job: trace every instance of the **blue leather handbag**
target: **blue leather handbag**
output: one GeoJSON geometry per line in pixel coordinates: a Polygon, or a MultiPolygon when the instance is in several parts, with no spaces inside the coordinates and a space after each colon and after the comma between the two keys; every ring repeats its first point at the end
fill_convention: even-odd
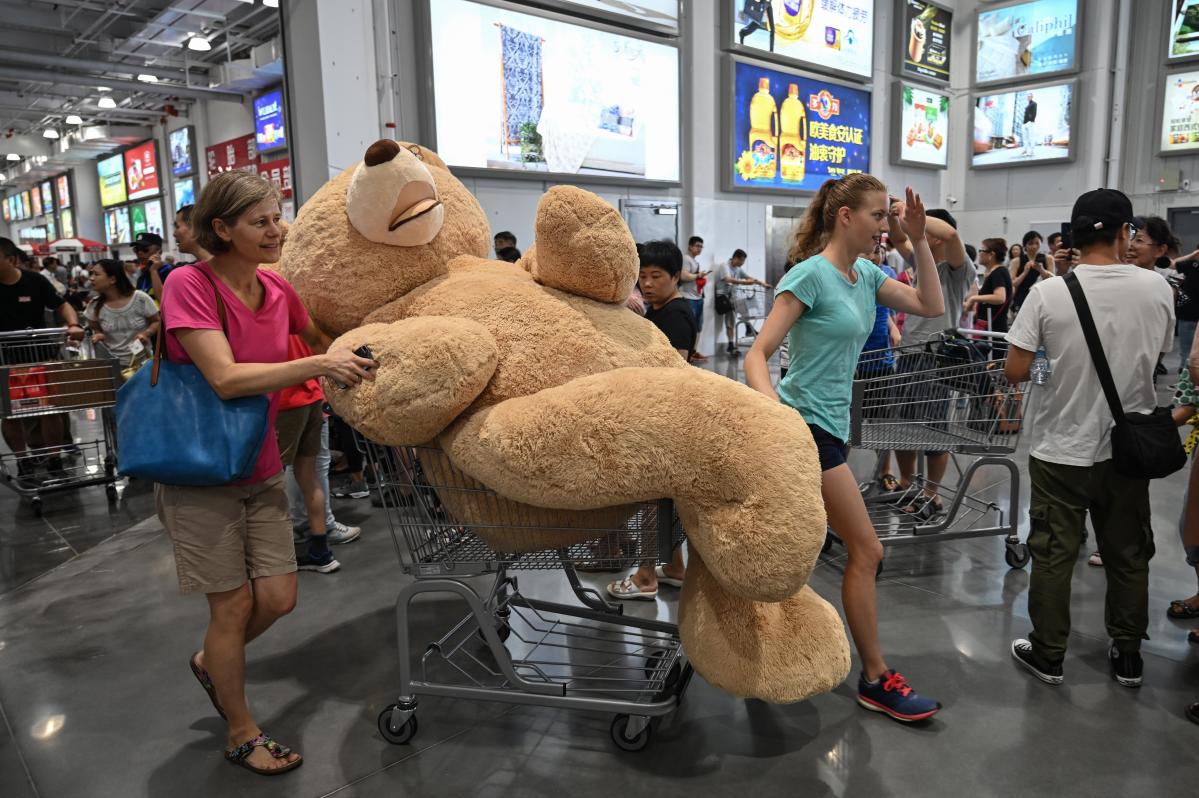
{"type": "MultiPolygon", "coordinates": [[[[215,486],[250,478],[267,435],[269,400],[264,395],[222,400],[195,365],[174,363],[164,360],[162,350],[166,332],[165,325],[157,336],[152,367],[143,367],[118,391],[116,405],[118,470],[121,475],[172,485],[215,486]]],[[[229,336],[224,303],[213,279],[201,269],[213,288],[223,331],[229,336]]]]}

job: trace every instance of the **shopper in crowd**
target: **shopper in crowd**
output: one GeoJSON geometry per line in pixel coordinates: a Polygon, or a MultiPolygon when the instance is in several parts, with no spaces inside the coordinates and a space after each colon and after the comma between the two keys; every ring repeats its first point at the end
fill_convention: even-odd
{"type": "Polygon", "coordinates": [[[98,354],[116,359],[121,364],[123,373],[137,369],[152,356],[153,340],[160,326],[159,311],[152,298],[144,292],[134,288],[119,261],[105,258],[92,265],[91,285],[96,297],[85,307],[84,316],[92,332],[92,343],[96,346],[98,354]]]}
{"type": "Polygon", "coordinates": [[[778,288],[772,310],[745,360],[746,379],[750,387],[799,411],[814,437],[822,473],[822,494],[831,528],[845,543],[849,553],[842,584],[843,608],[863,666],[858,685],[858,703],[902,721],[926,720],[940,710],[940,703],[915,692],[885,660],[878,634],[876,587],[877,571],[884,552],[866,508],[856,479],[846,462],[853,374],[860,353],[876,322],[878,303],[917,316],[935,318],[945,314],[936,264],[926,237],[926,215],[920,196],[908,189],[905,203],[897,203],[897,227],[903,227],[904,237],[895,246],[910,247],[917,265],[917,288],[901,285],[859,254],[870,251],[874,240],[888,231],[889,207],[885,185],[868,174],[854,174],[825,182],[811,201],[795,235],[788,260],[798,262],[785,275],[778,288]],[[790,370],[775,390],[766,364],[785,336],[790,338],[790,370]]]}
{"type": "MultiPolygon", "coordinates": [[[[1190,472],[1179,521],[1179,529],[1183,544],[1186,563],[1195,573],[1199,581],[1199,533],[1199,486],[1199,448],[1191,452],[1190,472]]],[[[1175,397],[1177,404],[1173,411],[1174,419],[1180,426],[1188,423],[1199,407],[1199,392],[1195,388],[1199,372],[1199,353],[1192,351],[1183,355],[1183,361],[1190,365],[1179,383],[1175,397]]],[[[1192,597],[1170,601],[1167,611],[1168,617],[1174,620],[1199,620],[1199,590],[1192,597]]],[[[1199,644],[1199,627],[1189,631],[1187,638],[1190,643],[1199,644]]]]}
{"type": "Polygon", "coordinates": [[[1018,313],[1024,301],[1034,284],[1042,277],[1048,278],[1054,276],[1047,266],[1047,261],[1044,254],[1040,252],[1042,241],[1041,235],[1036,231],[1029,231],[1023,236],[1022,243],[1024,251],[1020,259],[1020,264],[1012,274],[1014,297],[1011,305],[1013,313],[1018,313]]]}
{"type": "MultiPolygon", "coordinates": [[[[902,334],[896,321],[896,313],[880,301],[876,305],[874,325],[859,356],[854,379],[869,381],[863,401],[863,413],[872,418],[889,412],[888,402],[893,380],[888,378],[894,373],[896,360],[895,347],[900,346],[902,334]]],[[[891,471],[892,451],[879,451],[877,469],[879,487],[887,493],[898,490],[899,482],[891,471]]],[[[886,246],[875,244],[870,259],[889,279],[896,279],[897,275],[888,262],[886,246]]],[[[780,345],[780,359],[785,340],[780,345]]],[[[781,370],[780,380],[786,375],[781,370]]]]}
{"type": "Polygon", "coordinates": [[[42,266],[46,273],[54,275],[57,281],[64,286],[69,286],[70,278],[70,270],[55,257],[49,256],[42,259],[42,266]]]}
{"type": "Polygon", "coordinates": [[[496,251],[496,255],[498,260],[510,263],[516,263],[521,259],[522,255],[521,251],[514,246],[509,246],[496,251]]]}
{"type": "Polygon", "coordinates": [[[1006,265],[1010,273],[1014,273],[1021,264],[1021,260],[1023,253],[1023,247],[1019,244],[1012,244],[1007,253],[1006,265]]]}
{"type": "MultiPolygon", "coordinates": [[[[696,322],[690,304],[679,293],[680,275],[683,268],[683,255],[673,242],[663,240],[647,242],[640,250],[639,285],[647,307],[646,318],[659,328],[679,354],[686,361],[691,359],[696,336],[696,322]]],[[[607,591],[613,598],[652,600],[656,598],[659,583],[681,588],[685,572],[682,547],[676,547],[670,564],[661,567],[651,563],[642,565],[632,574],[607,585],[607,591]]]]}
{"type": "Polygon", "coordinates": [[[211,256],[196,240],[191,228],[191,222],[194,206],[189,204],[181,207],[176,213],[174,219],[173,233],[179,250],[182,253],[190,255],[198,261],[203,260],[209,260],[211,256]]]}
{"type": "Polygon", "coordinates": [[[1195,250],[1175,260],[1173,264],[1175,274],[1171,281],[1175,288],[1177,325],[1180,359],[1180,371],[1188,365],[1197,326],[1199,322],[1199,246],[1195,250]]]}
{"type": "MultiPolygon", "coordinates": [[[[365,475],[363,454],[359,449],[354,437],[352,428],[339,416],[333,414],[326,417],[327,426],[325,434],[328,440],[322,450],[331,453],[331,449],[335,449],[341,454],[341,465],[335,472],[330,464],[322,469],[321,461],[318,457],[318,473],[323,470],[329,477],[336,476],[340,477],[340,482],[332,487],[332,496],[339,498],[360,499],[370,497],[370,492],[365,475]]],[[[332,518],[331,528],[335,528],[341,523],[332,518]]],[[[327,515],[327,521],[332,517],[331,510],[327,515]]]]}
{"type": "Polygon", "coordinates": [[[495,234],[493,238],[493,246],[498,258],[499,252],[504,249],[517,247],[517,239],[515,235],[509,231],[505,230],[495,234]]]}
{"type": "Polygon", "coordinates": [[[709,358],[699,352],[699,336],[702,331],[703,321],[703,290],[709,272],[702,269],[697,260],[704,248],[704,240],[698,236],[693,236],[689,239],[687,253],[683,255],[683,266],[680,276],[679,290],[682,297],[687,300],[693,311],[696,321],[697,332],[692,357],[693,361],[704,362],[709,358]]]}
{"type": "MultiPolygon", "coordinates": [[[[982,248],[979,252],[980,262],[985,270],[984,280],[977,294],[967,298],[964,307],[967,312],[975,312],[982,329],[998,333],[1006,333],[1008,329],[1008,308],[1013,294],[1011,277],[1003,263],[1007,247],[1003,238],[987,238],[982,243],[982,248]]],[[[989,341],[992,356],[997,359],[1006,354],[1006,344],[1001,340],[989,341]]]]}
{"type": "MultiPolygon", "coordinates": [[[[80,341],[84,333],[75,311],[54,289],[48,280],[39,273],[21,268],[25,254],[11,239],[0,237],[0,332],[9,332],[45,329],[48,311],[53,312],[66,328],[69,341],[80,341]]],[[[68,416],[64,414],[49,414],[28,419],[6,418],[0,422],[0,433],[17,461],[18,477],[31,477],[34,472],[33,450],[46,457],[46,468],[53,475],[63,474],[62,449],[70,445],[68,416]]],[[[0,365],[19,365],[30,362],[58,360],[62,357],[56,344],[0,351],[0,365]]]]}
{"type": "MultiPolygon", "coordinates": [[[[180,269],[165,284],[163,307],[166,353],[171,362],[194,363],[222,399],[268,394],[322,375],[347,386],[372,379],[375,363],[343,349],[327,351],[329,340],[312,322],[294,290],[281,276],[257,266],[278,261],[281,240],[279,195],[272,183],[247,172],[230,171],[214,177],[203,190],[191,219],[197,243],[212,255],[210,260],[180,269]],[[299,334],[319,355],[288,361],[288,334],[299,334]],[[222,323],[215,294],[221,295],[228,322],[222,323]]],[[[203,647],[190,658],[191,669],[228,725],[226,757],[259,773],[271,773],[299,766],[301,758],[262,732],[250,712],[245,695],[245,645],[294,608],[296,601],[296,561],[274,421],[277,404],[272,400],[267,434],[251,477],[242,482],[210,487],[157,486],[158,515],[172,540],[181,592],[207,594],[210,616],[203,647]]]]}
{"type": "Polygon", "coordinates": [[[886,253],[885,257],[886,263],[897,276],[905,271],[905,262],[901,253],[897,250],[893,241],[888,237],[885,245],[886,253]]]}
{"type": "Polygon", "coordinates": [[[768,284],[749,275],[744,268],[748,253],[740,249],[736,249],[731,258],[716,271],[717,294],[723,294],[731,310],[724,314],[725,328],[727,341],[726,352],[735,357],[741,355],[737,346],[736,327],[738,320],[746,318],[748,314],[748,302],[737,286],[760,286],[767,290],[771,288],[768,284]]]}
{"type": "MultiPolygon", "coordinates": [[[[922,314],[909,317],[904,324],[902,344],[906,347],[935,341],[947,330],[956,329],[966,298],[976,286],[975,268],[957,231],[957,221],[945,209],[928,210],[926,222],[927,241],[936,263],[936,274],[944,302],[942,312],[930,318],[922,314]]],[[[926,451],[928,476],[919,489],[915,488],[918,453],[914,451],[896,451],[896,457],[900,472],[900,488],[912,494],[912,499],[900,509],[922,521],[928,521],[943,511],[943,504],[939,497],[940,484],[948,468],[950,455],[946,452],[926,451]]],[[[912,413],[919,412],[924,417],[933,412],[948,413],[948,401],[938,396],[928,396],[927,391],[937,389],[926,381],[916,381],[902,388],[910,393],[903,399],[901,412],[912,413]]],[[[907,261],[915,263],[915,252],[899,221],[903,203],[894,202],[888,217],[891,236],[907,261]]],[[[898,359],[897,369],[902,372],[921,371],[931,367],[928,356],[918,352],[906,352],[898,359]]],[[[918,290],[920,277],[917,271],[914,287],[918,290]]]]}
{"type": "Polygon", "coordinates": [[[43,265],[43,262],[25,253],[22,252],[26,270],[41,276],[50,283],[54,290],[60,297],[64,297],[67,292],[67,285],[60,281],[54,272],[43,265]]]}
{"type": "Polygon", "coordinates": [[[160,300],[162,296],[162,285],[170,271],[170,267],[161,258],[163,240],[161,236],[150,232],[141,232],[131,244],[135,257],[137,276],[136,288],[148,293],[160,300]]]}
{"type": "MultiPolygon", "coordinates": [[[[1033,628],[1029,638],[1012,641],[1011,655],[1038,678],[1049,684],[1061,684],[1070,626],[1070,594],[1072,575],[1089,510],[1107,576],[1105,621],[1112,642],[1108,654],[1112,676],[1123,686],[1140,686],[1143,667],[1139,650],[1148,628],[1148,565],[1153,552],[1148,480],[1123,476],[1112,465],[1111,431],[1114,424],[1066,280],[1048,280],[1035,285],[1009,333],[1010,351],[1004,372],[1011,383],[1027,382],[1036,352],[1043,347],[1049,360],[1051,376],[1032,407],[1032,444],[1029,463],[1031,485],[1029,548],[1033,556],[1028,609],[1033,628]]],[[[1122,192],[1100,188],[1078,197],[1071,215],[1071,235],[1081,251],[1081,263],[1074,271],[1085,293],[1125,413],[1148,413],[1157,405],[1152,373],[1159,354],[1173,344],[1173,297],[1165,281],[1121,261],[1134,235],[1132,205],[1122,192]]]]}

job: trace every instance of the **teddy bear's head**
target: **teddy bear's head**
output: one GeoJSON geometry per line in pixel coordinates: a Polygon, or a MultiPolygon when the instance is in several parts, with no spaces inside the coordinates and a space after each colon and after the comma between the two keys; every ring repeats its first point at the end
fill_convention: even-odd
{"type": "Polygon", "coordinates": [[[296,289],[319,326],[334,337],[360,325],[364,317],[446,271],[447,262],[461,255],[487,256],[489,246],[489,224],[477,200],[432,151],[415,144],[380,139],[367,149],[363,161],[328,182],[304,204],[287,237],[282,257],[282,272],[296,289]]]}

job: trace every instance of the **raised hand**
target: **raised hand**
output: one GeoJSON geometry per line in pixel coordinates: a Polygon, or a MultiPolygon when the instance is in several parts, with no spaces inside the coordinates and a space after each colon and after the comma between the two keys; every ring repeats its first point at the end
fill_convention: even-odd
{"type": "Polygon", "coordinates": [[[926,213],[924,204],[921,197],[910,186],[905,189],[905,203],[899,207],[900,220],[904,230],[910,239],[917,240],[925,237],[926,223],[926,213]]]}

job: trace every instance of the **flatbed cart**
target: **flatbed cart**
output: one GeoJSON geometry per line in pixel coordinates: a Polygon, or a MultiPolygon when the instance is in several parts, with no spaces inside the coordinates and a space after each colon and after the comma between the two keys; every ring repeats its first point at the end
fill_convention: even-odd
{"type": "MultiPolygon", "coordinates": [[[[888,492],[878,484],[879,468],[861,487],[869,515],[881,542],[887,546],[1001,535],[1005,537],[1005,560],[1011,568],[1023,568],[1030,559],[1029,549],[1017,536],[1021,477],[1014,458],[1023,426],[1027,384],[1010,385],[1003,374],[1007,350],[995,346],[1006,334],[952,329],[931,342],[864,353],[853,384],[850,447],[878,451],[880,465],[887,451],[918,451],[917,475],[909,488],[888,492]],[[936,485],[945,509],[941,512],[907,513],[933,483],[925,477],[927,451],[949,452],[957,480],[936,485]],[[985,495],[993,485],[981,485],[980,470],[995,467],[1007,473],[1007,506],[985,495]]],[[[830,529],[824,551],[842,542],[830,529]]]]}
{"type": "Polygon", "coordinates": [[[0,333],[0,420],[24,424],[27,436],[36,429],[38,418],[61,414],[69,437],[72,411],[89,411],[85,439],[64,443],[33,440],[23,453],[0,452],[0,478],[11,489],[30,500],[35,514],[41,514],[44,495],[95,485],[104,485],[109,502],[117,500],[115,424],[111,409],[114,404],[120,368],[117,361],[82,356],[88,351],[68,347],[67,328],[55,328],[0,333]]]}
{"type": "Polygon", "coordinates": [[[670,500],[635,503],[586,515],[528,507],[503,498],[457,469],[437,447],[386,447],[360,440],[377,483],[402,570],[415,579],[400,591],[396,604],[400,682],[399,700],[383,709],[376,722],[382,737],[395,744],[407,743],[416,735],[418,697],[423,695],[539,706],[611,714],[610,738],[621,750],[638,751],[649,745],[654,721],[676,711],[694,672],[682,652],[676,623],[623,616],[623,607],[580,583],[575,566],[607,571],[639,566],[643,562],[666,563],[685,537],[670,500]],[[416,674],[411,661],[410,608],[418,595],[447,593],[465,602],[467,614],[424,649],[416,674]],[[523,593],[513,572],[523,570],[562,570],[579,606],[539,600],[523,593]],[[503,552],[504,540],[523,539],[533,535],[548,548],[520,554],[503,552]],[[488,586],[481,591],[465,579],[483,576],[488,586]]]}

